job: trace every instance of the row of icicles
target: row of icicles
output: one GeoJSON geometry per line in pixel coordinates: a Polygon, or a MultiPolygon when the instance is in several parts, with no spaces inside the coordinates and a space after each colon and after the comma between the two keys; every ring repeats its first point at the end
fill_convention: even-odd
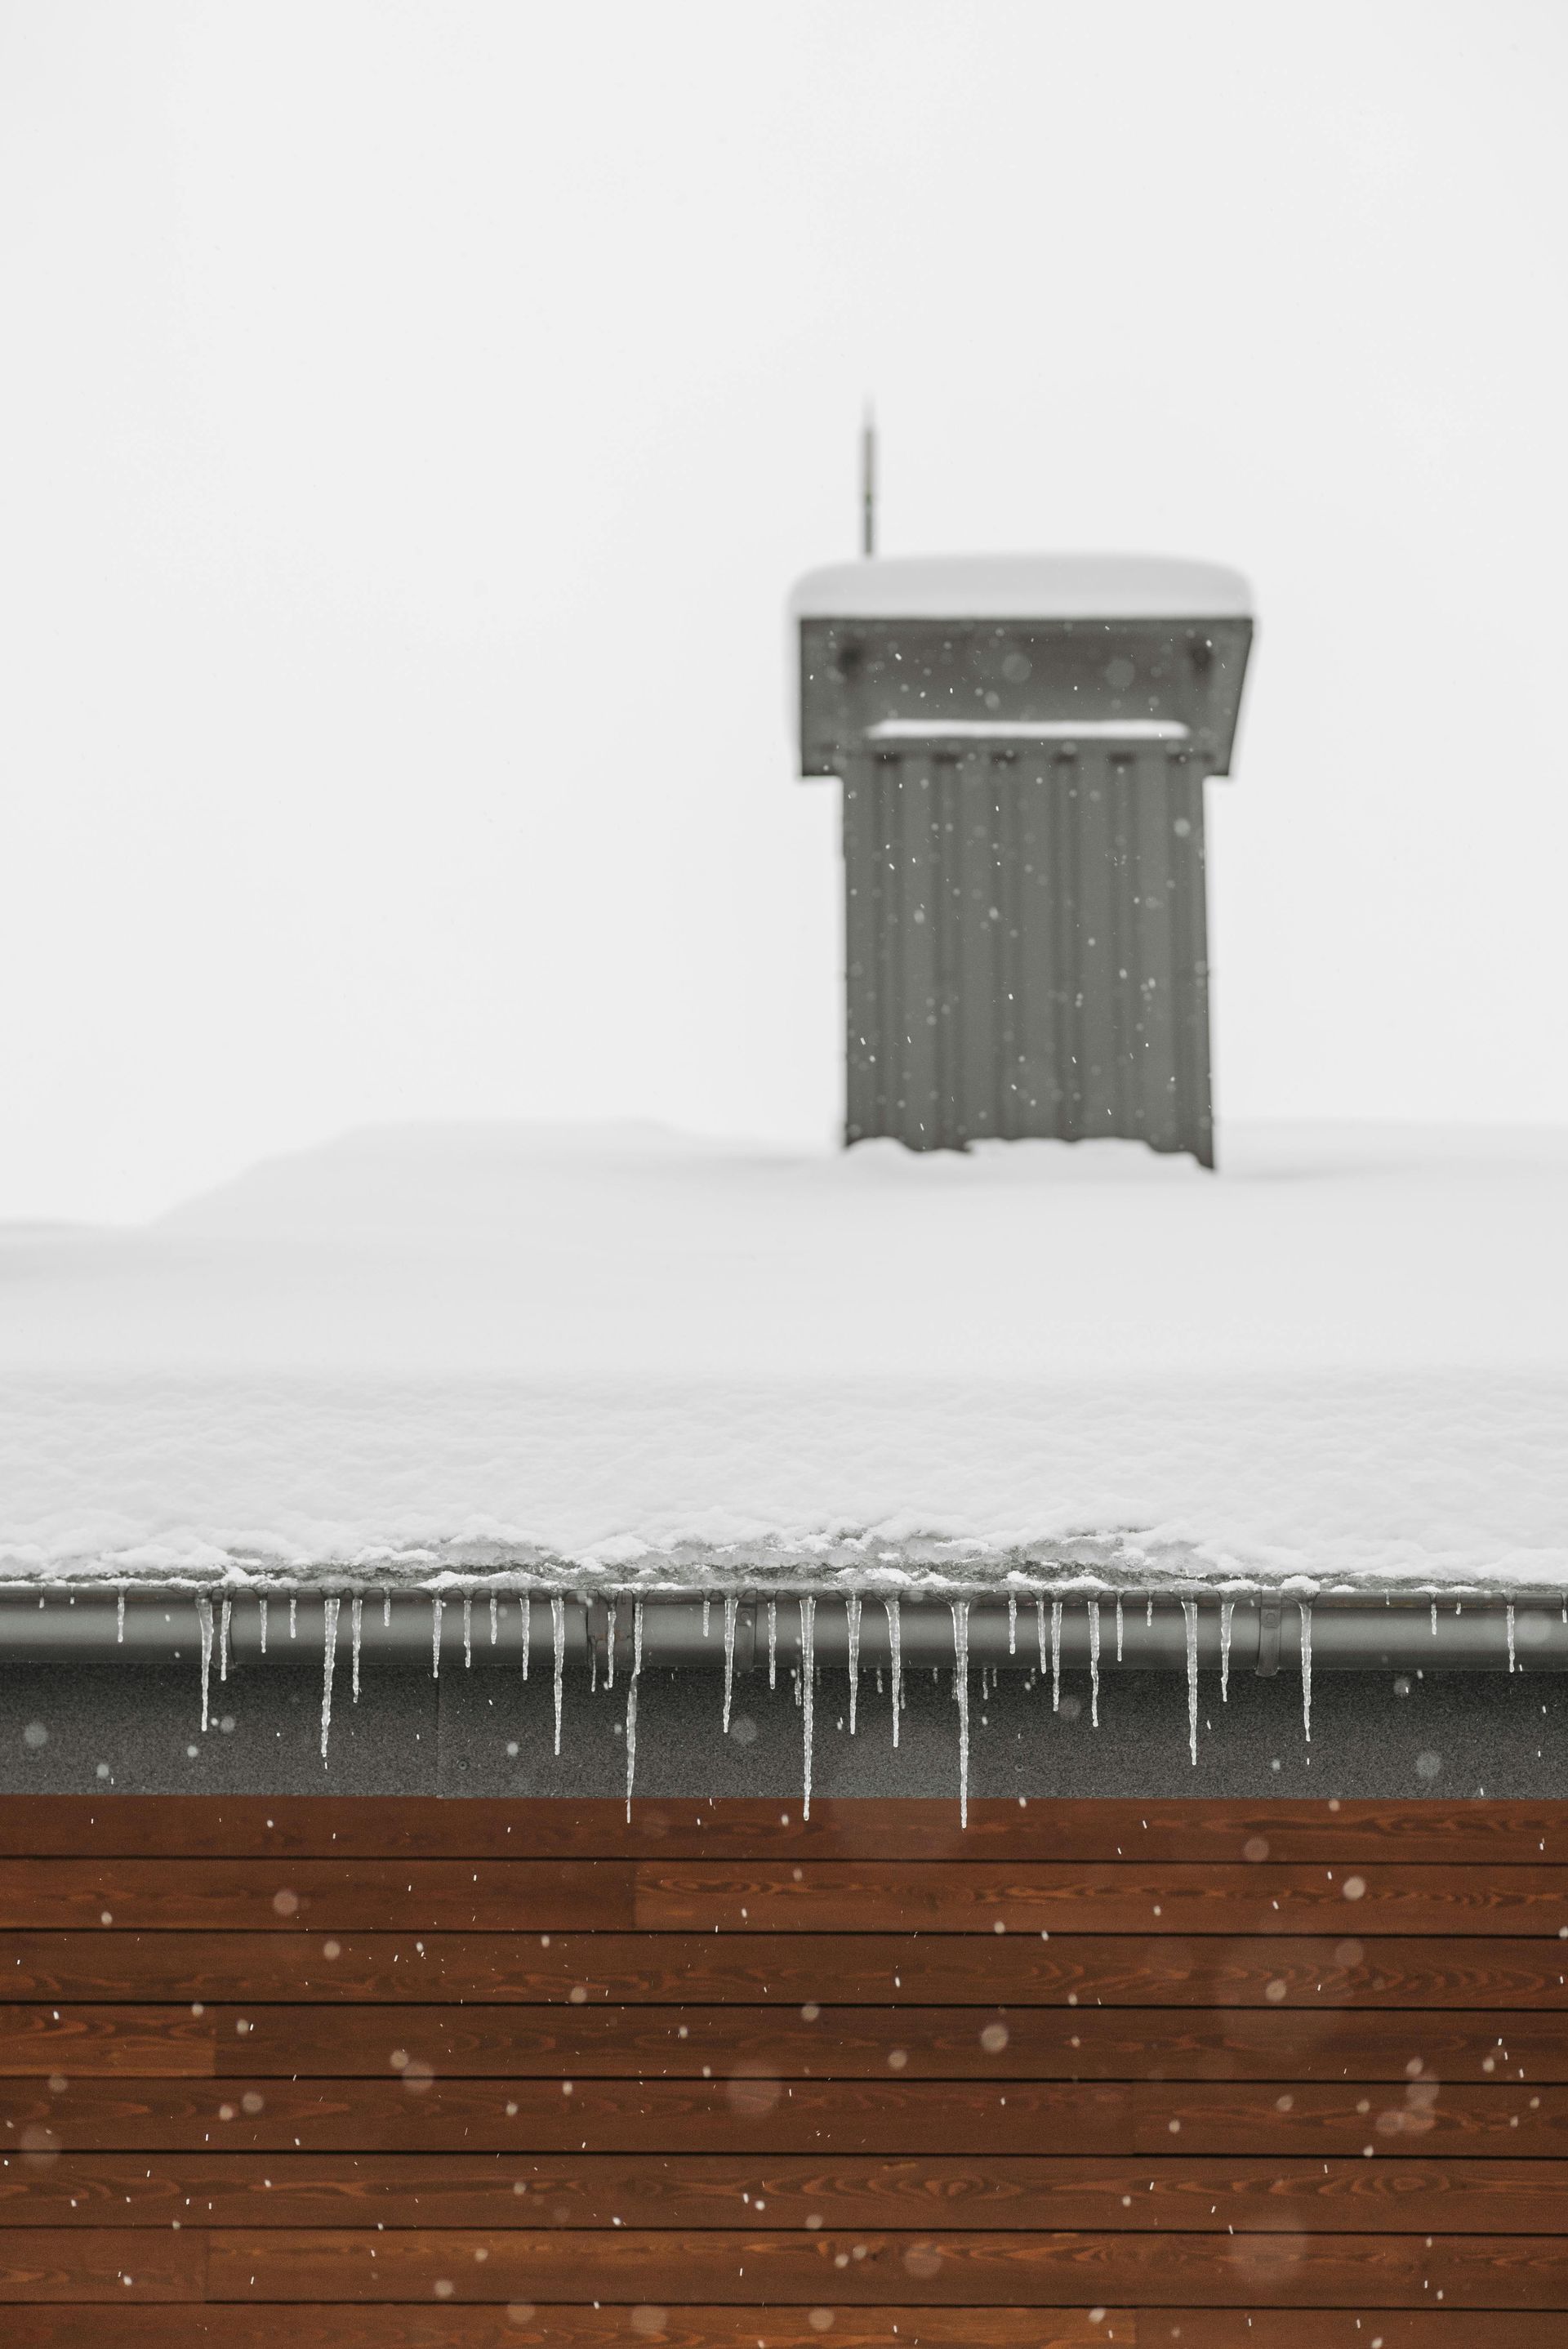
{"type": "MultiPolygon", "coordinates": [[[[796,1695],[803,1713],[804,1813],[810,1816],[814,1724],[816,1596],[799,1597],[796,1695]]],[[[198,1596],[202,1726],[207,1731],[212,1663],[216,1656],[221,1682],[228,1678],[232,1600],[198,1596]]],[[[960,1819],[966,1825],[969,1769],[969,1599],[950,1600],[953,1623],[954,1692],[959,1722],[960,1819]]],[[[628,1819],[635,1775],[638,1686],[643,1661],[644,1599],[634,1597],[630,1669],[625,1692],[626,1803],[628,1819]]],[[[1037,1655],[1049,1656],[1053,1712],[1060,1708],[1063,1599],[1036,1595],[1037,1655]]],[[[327,1758],[342,1598],[326,1593],[324,1607],[324,1669],[321,1710],[321,1754],[327,1758]]],[[[1198,1601],[1182,1598],[1190,1755],[1194,1767],[1198,1757],[1198,1601]]],[[[882,1599],[888,1628],[892,1744],[898,1746],[903,1696],[901,1601],[892,1597],[882,1599]]],[[[561,1754],[567,1593],[550,1594],[555,1754],[561,1754]]],[[[845,1597],[849,1654],[849,1730],[857,1733],[862,1599],[852,1592],[845,1597]]],[[[728,1733],[733,1702],[738,1595],[723,1597],[723,1730],[728,1733]]],[[[1297,1600],[1304,1733],[1310,1744],[1312,1697],[1312,1604],[1297,1600]]],[[[1090,1598],[1088,1611],[1091,1724],[1099,1728],[1101,1601],[1090,1598]]],[[[359,1702],[364,1597],[349,1598],[352,1701],[359,1702]]],[[[1227,1702],[1234,1601],[1226,1599],[1219,1608],[1221,1697],[1227,1702]]],[[[768,1599],[768,1686],[778,1686],[778,1599],[768,1599]]],[[[438,1677],[445,1599],[432,1596],[431,1675],[438,1677]]],[[[614,1685],[617,1603],[607,1602],[606,1686],[614,1685]]],[[[522,1679],[529,1678],[531,1607],[525,1598],[520,1605],[522,1679]]],[[[472,1596],[461,1599],[465,1666],[472,1662],[472,1596]]],[[[1123,1655],[1124,1608],[1120,1596],[1114,1599],[1114,1653],[1119,1664],[1123,1655]]],[[[1016,1654],[1017,1598],[1008,1596],[1008,1654],[1016,1654]]],[[[1506,1609],[1509,1671],[1515,1670],[1514,1607],[1506,1609]]],[[[261,1652],[268,1652],[268,1599],[259,1597],[261,1652]]],[[[490,1644],[499,1640],[498,1595],[489,1597],[490,1644]]],[[[289,1638],[297,1635],[297,1597],[289,1598],[289,1638]]],[[[382,1623],[391,1625],[391,1594],[382,1592],[382,1623]]],[[[712,1600],[703,1598],[703,1637],[708,1636],[712,1600]]],[[[598,1647],[589,1644],[596,1686],[598,1647]]],[[[124,1595],[120,1594],[118,1620],[123,1637],[124,1595]]],[[[1152,1623],[1153,1597],[1146,1602],[1146,1622],[1152,1623]]],[[[1432,1601],[1431,1622],[1436,1633],[1438,1606],[1432,1601]]]]}

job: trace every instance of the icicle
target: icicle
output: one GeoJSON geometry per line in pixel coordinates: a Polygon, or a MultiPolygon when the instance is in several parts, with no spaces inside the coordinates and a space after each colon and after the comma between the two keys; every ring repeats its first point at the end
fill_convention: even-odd
{"type": "Polygon", "coordinates": [[[498,1596],[493,1590],[490,1593],[489,1599],[490,1643],[492,1648],[498,1644],[499,1635],[498,1596]]]}
{"type": "Polygon", "coordinates": [[[1123,1661],[1123,1602],[1121,1595],[1118,1593],[1115,1603],[1116,1660],[1119,1665],[1123,1661]]]}
{"type": "Polygon", "coordinates": [[[1509,1674],[1513,1674],[1516,1669],[1515,1628],[1515,1605],[1511,1599],[1506,1604],[1505,1618],[1509,1674]]]}
{"type": "Polygon", "coordinates": [[[1060,1682],[1061,1634],[1063,1602],[1058,1597],[1051,1601],[1051,1631],[1052,1708],[1054,1713],[1059,1710],[1060,1682]]]}
{"type": "Polygon", "coordinates": [[[564,1600],[560,1594],[552,1594],[550,1601],[552,1625],[553,1656],[554,1753],[558,1756],[561,1751],[564,1654],[564,1600]]]}
{"type": "Polygon", "coordinates": [[[332,1709],[332,1686],[335,1665],[337,1626],[340,1600],[335,1595],[324,1596],[324,1671],[321,1712],[321,1754],[325,1764],[327,1756],[332,1709]]]}
{"type": "Polygon", "coordinates": [[[444,1602],[440,1596],[437,1595],[432,1598],[432,1678],[438,1677],[440,1656],[441,1633],[444,1602]]]}
{"type": "Polygon", "coordinates": [[[210,1682],[213,1641],[213,1626],[211,1601],[202,1595],[195,1600],[200,1630],[201,1716],[201,1725],[203,1733],[209,1729],[210,1682]]]}
{"type": "Polygon", "coordinates": [[[232,1600],[226,1596],[222,1601],[219,1621],[218,1653],[220,1682],[227,1682],[232,1615],[232,1600]]]}
{"type": "Polygon", "coordinates": [[[1233,1630],[1233,1600],[1222,1600],[1220,1614],[1221,1671],[1221,1691],[1222,1702],[1228,1702],[1228,1682],[1233,1630]]]}
{"type": "Polygon", "coordinates": [[[769,1684],[770,1691],[777,1688],[777,1623],[778,1609],[776,1597],[769,1599],[768,1620],[769,1684]]]}
{"type": "Polygon", "coordinates": [[[727,1736],[729,1731],[733,1697],[737,1611],[737,1598],[733,1592],[727,1592],[724,1600],[723,1639],[724,1648],[723,1712],[722,1716],[723,1732],[727,1736]]]}
{"type": "Polygon", "coordinates": [[[892,1744],[894,1748],[898,1748],[900,1736],[900,1714],[903,1692],[902,1636],[901,1601],[894,1597],[883,1600],[889,1632],[892,1744]]]}
{"type": "Polygon", "coordinates": [[[385,1629],[390,1629],[391,1621],[391,1595],[389,1588],[383,1589],[383,1624],[385,1629]]]}
{"type": "Polygon", "coordinates": [[[1008,1652],[1010,1656],[1015,1655],[1016,1651],[1017,1603],[1016,1593],[1008,1592],[1008,1652]]]}
{"type": "Polygon", "coordinates": [[[590,1671],[590,1695],[597,1693],[598,1677],[598,1655],[597,1645],[590,1636],[587,1641],[590,1671]]]}
{"type": "Polygon", "coordinates": [[[268,1601],[265,1596],[261,1596],[258,1601],[259,1633],[260,1639],[260,1652],[263,1657],[267,1654],[268,1638],[268,1601]]]}
{"type": "Polygon", "coordinates": [[[360,1674],[363,1599],[361,1595],[356,1594],[351,1599],[351,1634],[352,1702],[357,1705],[360,1693],[360,1674]]]}
{"type": "Polygon", "coordinates": [[[634,1600],[633,1621],[633,1651],[631,1671],[627,1684],[624,1736],[626,1751],[626,1817],[629,1825],[635,1768],[637,1720],[637,1693],[642,1658],[643,1629],[643,1600],[638,1598],[634,1600]]]}
{"type": "Polygon", "coordinates": [[[123,1644],[126,1606],[126,1593],[123,1588],[119,1590],[117,1603],[117,1644],[123,1644]]]}
{"type": "Polygon", "coordinates": [[[815,1597],[806,1596],[799,1599],[800,1670],[799,1674],[803,1714],[803,1816],[810,1817],[812,1764],[814,1671],[814,1619],[816,1601],[815,1597]]]}
{"type": "Polygon", "coordinates": [[[289,1638],[291,1641],[295,1640],[297,1629],[297,1594],[291,1592],[289,1603],[289,1638]]]}
{"type": "Polygon", "coordinates": [[[1153,1599],[1151,1594],[1146,1600],[1146,1629],[1151,1629],[1153,1620],[1153,1599]]]}
{"type": "Polygon", "coordinates": [[[1045,1599],[1042,1594],[1037,1593],[1036,1604],[1037,1624],[1037,1641],[1039,1674],[1043,1680],[1047,1644],[1045,1599]]]}
{"type": "Polygon", "coordinates": [[[1099,1727],[1099,1663],[1101,1628],[1099,1600],[1088,1601],[1089,1648],[1091,1694],[1091,1727],[1099,1727]]]}
{"type": "Polygon", "coordinates": [[[531,1619],[531,1596],[525,1592],[520,1596],[520,1617],[521,1676],[524,1682],[529,1679],[531,1619]]]}
{"type": "Polygon", "coordinates": [[[471,1669],[472,1660],[472,1639],[471,1630],[472,1594],[465,1592],[462,1600],[462,1636],[465,1669],[471,1669]]]}
{"type": "Polygon", "coordinates": [[[1438,1631],[1438,1612],[1435,1596],[1430,1602],[1430,1620],[1429,1627],[1430,1636],[1435,1639],[1438,1631]]]}
{"type": "Polygon", "coordinates": [[[705,1641],[708,1639],[710,1630],[711,1599],[709,1594],[704,1593],[702,1604],[702,1636],[705,1641]]]}
{"type": "Polygon", "coordinates": [[[850,1734],[857,1734],[857,1711],[861,1610],[861,1599],[859,1594],[851,1594],[846,1600],[846,1617],[848,1638],[850,1690],[849,1716],[850,1734]]]}
{"type": "Polygon", "coordinates": [[[1197,1610],[1195,1602],[1184,1599],[1181,1602],[1184,1618],[1190,1743],[1190,1754],[1192,1766],[1196,1767],[1198,1730],[1198,1682],[1197,1610]]]}
{"type": "Polygon", "coordinates": [[[618,1621],[618,1604],[614,1599],[606,1604],[606,1671],[605,1685],[607,1690],[613,1689],[614,1682],[615,1650],[618,1621]]]}
{"type": "Polygon", "coordinates": [[[954,1647],[954,1677],[959,1715],[960,1827],[966,1827],[969,1760],[968,1623],[969,1619],[969,1600],[963,1599],[951,1602],[954,1647]]]}
{"type": "Polygon", "coordinates": [[[1300,1640],[1304,1732],[1305,1743],[1311,1743],[1312,1671],[1312,1603],[1303,1599],[1297,1603],[1300,1619],[1300,1640]]]}

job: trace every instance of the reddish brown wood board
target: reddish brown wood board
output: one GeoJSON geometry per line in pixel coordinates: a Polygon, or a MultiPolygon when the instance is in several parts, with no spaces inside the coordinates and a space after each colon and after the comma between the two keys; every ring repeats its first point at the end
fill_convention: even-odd
{"type": "Polygon", "coordinates": [[[948,1805],[707,1803],[608,1803],[43,1797],[0,1806],[0,2328],[13,2348],[272,2346],[282,2326],[305,2349],[487,2349],[492,2344],[665,2342],[669,2348],[1084,2349],[1547,2349],[1568,2338],[1568,1804],[975,1803],[965,1833],[948,1805]]]}

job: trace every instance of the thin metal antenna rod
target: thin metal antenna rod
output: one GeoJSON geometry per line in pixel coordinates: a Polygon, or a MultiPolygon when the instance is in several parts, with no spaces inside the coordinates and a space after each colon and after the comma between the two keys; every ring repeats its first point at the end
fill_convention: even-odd
{"type": "Polygon", "coordinates": [[[869,402],[864,412],[861,438],[861,554],[870,558],[875,552],[876,453],[876,430],[873,412],[869,402]]]}

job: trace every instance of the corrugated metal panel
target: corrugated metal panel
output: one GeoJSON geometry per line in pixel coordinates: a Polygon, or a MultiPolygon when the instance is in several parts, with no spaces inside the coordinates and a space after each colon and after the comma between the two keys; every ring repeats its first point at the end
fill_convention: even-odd
{"type": "Polygon", "coordinates": [[[884,750],[844,761],[848,1082],[846,1139],[892,1134],[914,1148],[954,1147],[985,1136],[1130,1137],[1212,1164],[1202,759],[1143,743],[1079,745],[1076,750],[884,750]]]}

